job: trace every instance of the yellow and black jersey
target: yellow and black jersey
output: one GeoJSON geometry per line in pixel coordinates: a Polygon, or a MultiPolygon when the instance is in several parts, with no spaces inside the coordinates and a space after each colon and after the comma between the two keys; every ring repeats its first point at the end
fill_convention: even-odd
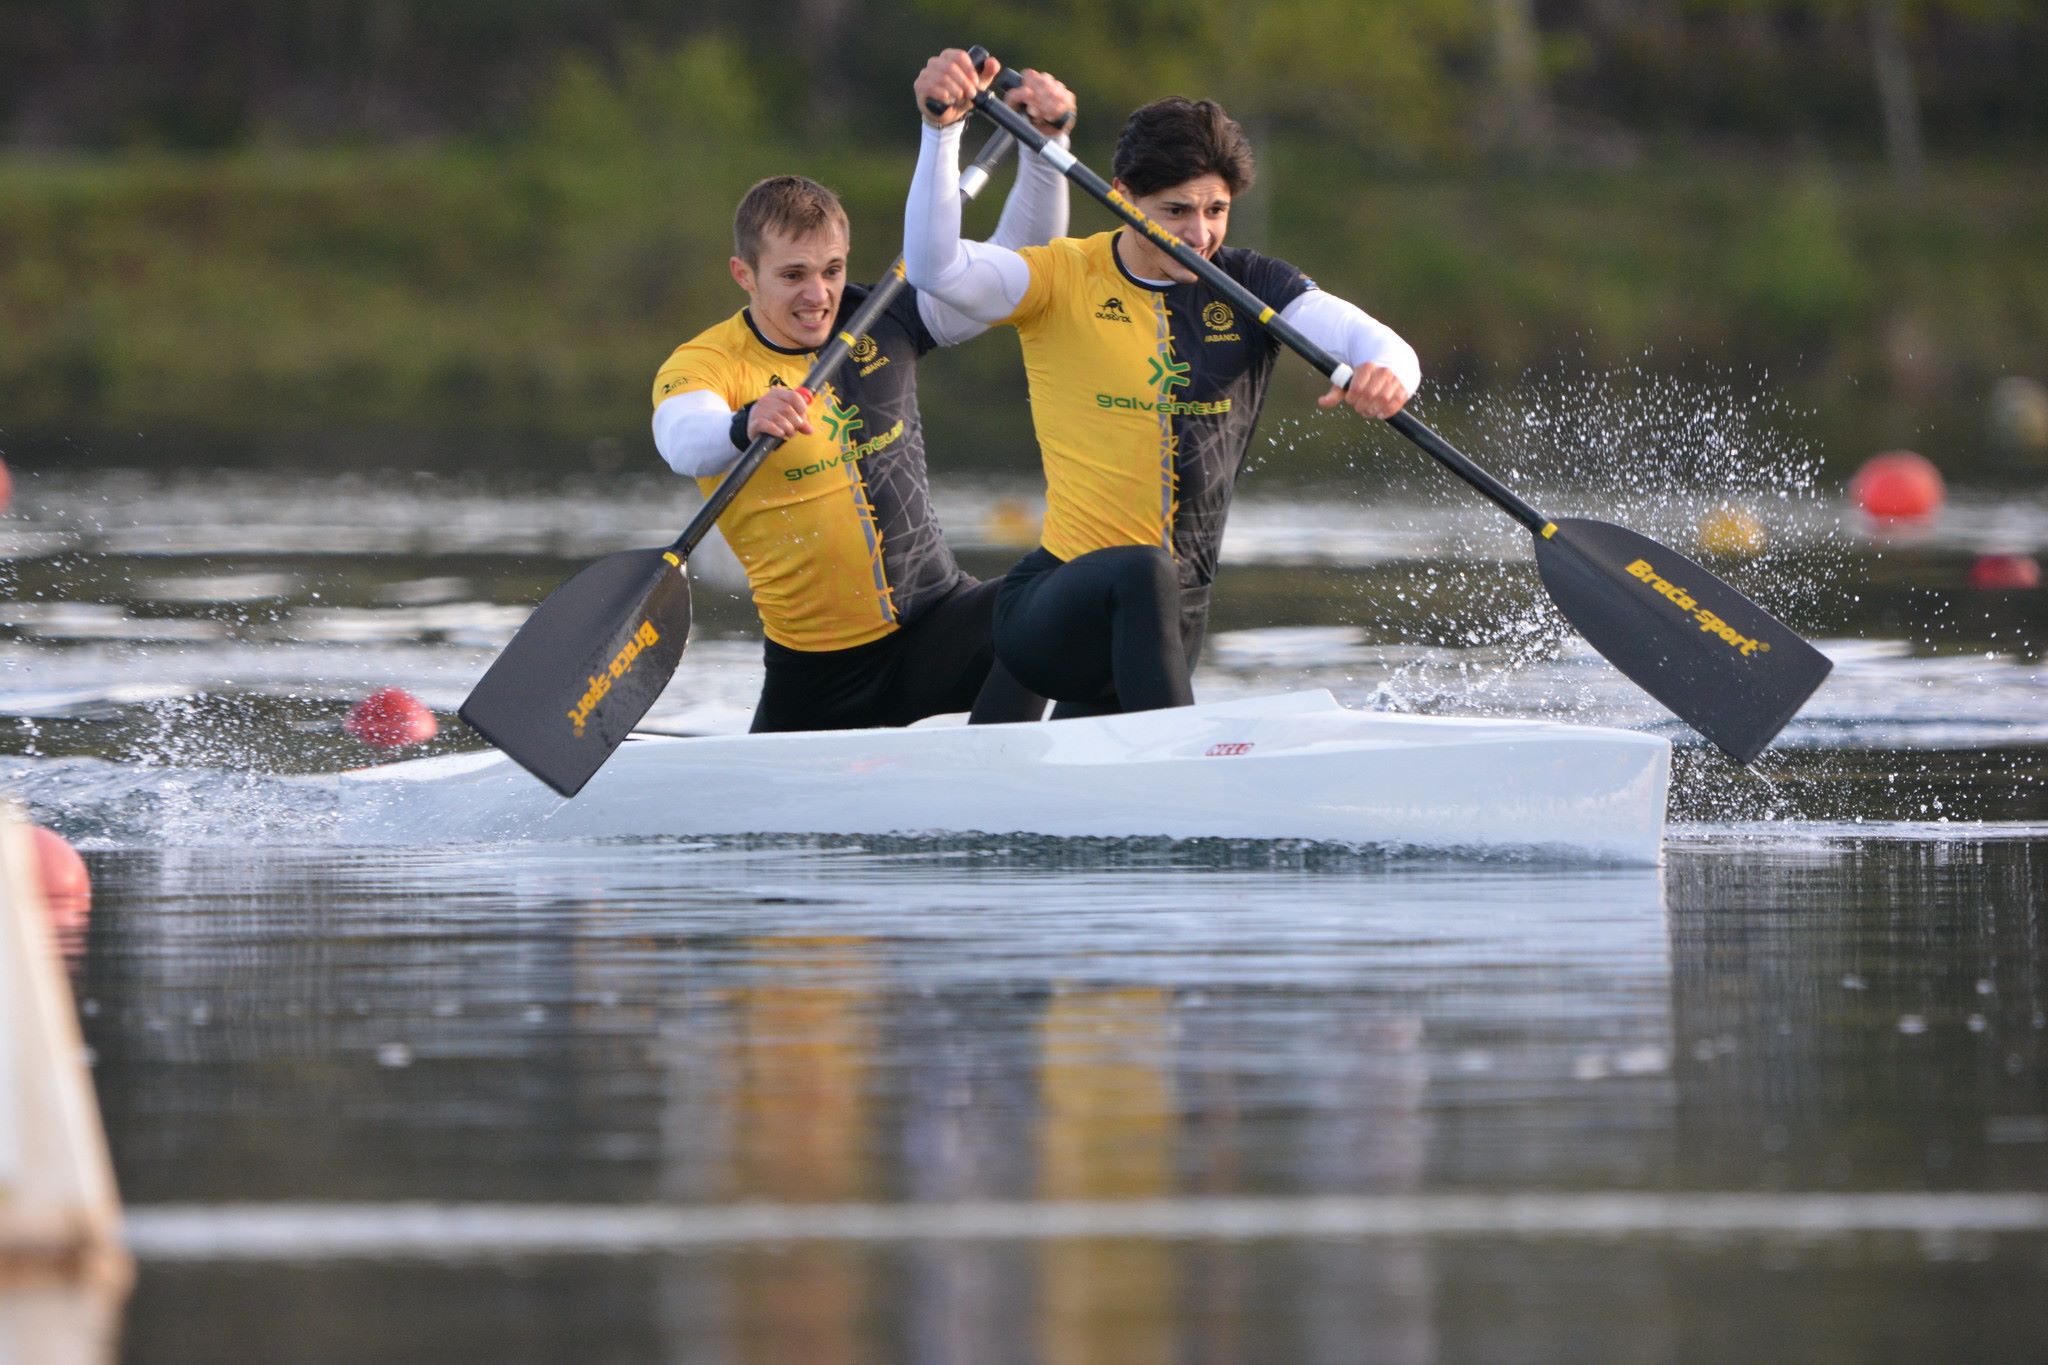
{"type": "MultiPolygon", "coordinates": [[[[1020,334],[1048,487],[1043,547],[1063,560],[1115,545],[1157,545],[1174,553],[1185,588],[1201,588],[1213,581],[1225,518],[1278,351],[1269,333],[1199,282],[1158,288],[1125,272],[1114,251],[1115,231],[1021,250],[1030,270],[1029,290],[1006,322],[1020,334]]],[[[1224,247],[1214,263],[1277,312],[1315,285],[1292,265],[1245,250],[1224,247]]]]}
{"type": "MultiPolygon", "coordinates": [[[[915,376],[917,359],[938,344],[918,316],[915,291],[904,290],[857,345],[811,411],[812,433],[787,440],[752,477],[717,523],[743,565],[768,639],[793,650],[830,651],[866,644],[888,635],[957,586],[963,577],[931,510],[915,376]]],[[[656,374],[654,405],[678,393],[708,390],[736,411],[774,386],[800,384],[817,354],[772,345],[744,310],[679,347],[656,374]]],[[[844,292],[838,322],[842,326],[867,295],[866,287],[851,285],[844,292]]],[[[721,481],[714,477],[699,480],[707,496],[721,481]]]]}

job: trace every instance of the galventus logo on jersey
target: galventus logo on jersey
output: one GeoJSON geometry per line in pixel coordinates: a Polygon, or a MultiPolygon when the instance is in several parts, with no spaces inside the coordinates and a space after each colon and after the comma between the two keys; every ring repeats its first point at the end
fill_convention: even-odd
{"type": "Polygon", "coordinates": [[[613,657],[604,671],[588,675],[588,686],[576,705],[566,713],[576,738],[582,738],[590,715],[609,693],[617,681],[629,674],[643,652],[659,643],[661,637],[650,621],[644,619],[637,630],[613,657]]]}
{"type": "Polygon", "coordinates": [[[840,450],[837,454],[800,466],[786,467],[782,472],[787,481],[796,482],[810,475],[840,467],[886,449],[901,439],[906,426],[901,418],[887,430],[866,441],[856,441],[857,435],[864,425],[859,406],[842,406],[835,397],[820,416],[829,438],[839,444],[840,450]]]}
{"type": "Polygon", "coordinates": [[[1771,649],[1769,643],[1742,634],[1712,610],[1701,606],[1693,595],[1681,586],[1660,575],[1648,561],[1639,558],[1627,566],[1626,571],[1694,620],[1702,632],[1712,635],[1745,657],[1771,649]]]}
{"type": "Polygon", "coordinates": [[[1147,357],[1148,374],[1147,381],[1158,394],[1157,398],[1115,395],[1100,392],[1095,396],[1099,407],[1108,410],[1125,410],[1189,416],[1221,415],[1231,410],[1231,400],[1227,398],[1214,401],[1183,401],[1172,398],[1173,390],[1192,384],[1190,362],[1175,360],[1169,353],[1163,360],[1158,356],[1147,357]]]}

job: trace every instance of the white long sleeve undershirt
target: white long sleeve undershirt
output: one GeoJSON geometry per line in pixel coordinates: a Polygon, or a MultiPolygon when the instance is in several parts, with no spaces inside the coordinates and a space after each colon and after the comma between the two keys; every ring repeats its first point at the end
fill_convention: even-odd
{"type": "MultiPolygon", "coordinates": [[[[988,244],[1007,250],[1046,243],[1067,234],[1069,219],[1068,180],[1040,156],[1027,155],[1018,147],[1016,179],[988,244]]],[[[921,290],[918,296],[920,318],[941,346],[957,345],[986,331],[989,324],[964,314],[921,290]]],[[[956,167],[954,196],[958,208],[958,179],[956,167]]],[[[1064,134],[1057,141],[1063,146],[1069,141],[1064,134]]]]}
{"type": "MultiPolygon", "coordinates": [[[[716,394],[700,390],[673,395],[655,409],[652,432],[661,457],[676,473],[699,478],[716,476],[731,468],[743,452],[731,444],[731,425],[734,412],[716,394]]],[[[1068,181],[1040,157],[1019,155],[1016,177],[990,241],[1006,249],[1047,242],[1066,234],[1069,220],[1068,181]]],[[[917,299],[920,319],[941,346],[957,345],[988,330],[988,324],[970,317],[921,291],[917,299]]],[[[957,198],[957,166],[954,173],[954,192],[957,198]]]]}
{"type": "MultiPolygon", "coordinates": [[[[1010,315],[1023,300],[1030,284],[1029,266],[1015,251],[995,244],[961,241],[957,187],[958,123],[937,130],[926,124],[906,209],[904,255],[907,280],[925,296],[938,299],[970,317],[990,325],[1010,315]]],[[[1371,363],[1392,370],[1411,397],[1421,383],[1421,366],[1415,350],[1392,329],[1349,302],[1319,289],[1311,289],[1283,308],[1278,316],[1354,369],[1371,363]]],[[[1171,287],[1168,281],[1147,281],[1161,288],[1171,287]]]]}
{"type": "MultiPolygon", "coordinates": [[[[1029,284],[1029,269],[1022,257],[1009,247],[961,241],[958,184],[961,122],[938,128],[923,124],[919,156],[906,205],[903,254],[907,281],[924,296],[933,297],[986,326],[1009,316],[1022,301],[1029,284]]],[[[1042,158],[1019,150],[1025,162],[1042,162],[1042,158]]]]}
{"type": "Polygon", "coordinates": [[[1421,365],[1415,349],[1391,328],[1348,301],[1317,288],[1304,292],[1277,314],[1324,350],[1356,369],[1369,363],[1391,370],[1410,397],[1420,388],[1421,365]]]}
{"type": "Polygon", "coordinates": [[[734,465],[743,452],[734,447],[730,438],[734,413],[720,396],[705,389],[675,394],[658,405],[653,416],[653,433],[657,449],[666,463],[678,474],[701,478],[720,474],[734,465]]]}

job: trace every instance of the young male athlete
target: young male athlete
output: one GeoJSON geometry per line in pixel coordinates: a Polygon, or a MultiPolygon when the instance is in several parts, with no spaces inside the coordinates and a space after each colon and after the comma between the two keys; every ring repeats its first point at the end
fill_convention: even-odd
{"type": "MultiPolygon", "coordinates": [[[[816,396],[795,386],[868,292],[845,281],[850,235],[845,212],[833,192],[803,177],[781,176],[755,184],[738,207],[730,271],[749,302],[740,312],[677,348],[655,377],[653,431],[660,454],[675,472],[698,477],[707,495],[755,437],[772,434],[785,440],[717,523],[745,569],[764,630],[766,676],[751,728],[760,731],[902,725],[933,714],[972,709],[977,721],[1037,719],[1045,705],[992,664],[993,583],[978,583],[959,567],[932,512],[916,391],[916,361],[934,346],[957,344],[987,329],[921,293],[905,289],[857,344],[833,383],[816,396]]],[[[1034,158],[1024,158],[992,241],[1009,247],[1049,241],[1066,230],[1065,182],[1034,158]]],[[[1049,137],[1063,132],[1073,109],[1072,95],[1058,81],[1034,71],[1010,97],[1049,137]]]]}
{"type": "MultiPolygon", "coordinates": [[[[996,656],[1021,683],[1060,701],[1059,716],[1188,705],[1227,513],[1279,345],[1141,234],[1122,230],[1024,248],[961,241],[956,189],[960,119],[999,68],[993,58],[978,72],[964,52],[950,49],[930,60],[913,85],[925,129],[906,214],[905,271],[910,283],[982,322],[1017,327],[1048,486],[1042,546],[1019,562],[999,587],[995,624],[996,656]]],[[[1355,371],[1349,385],[1318,400],[1382,419],[1399,410],[1420,383],[1415,351],[1393,331],[1281,261],[1224,244],[1232,199],[1253,181],[1253,154],[1239,126],[1214,102],[1172,97],[1139,108],[1121,131],[1113,162],[1115,188],[1355,371]]]]}

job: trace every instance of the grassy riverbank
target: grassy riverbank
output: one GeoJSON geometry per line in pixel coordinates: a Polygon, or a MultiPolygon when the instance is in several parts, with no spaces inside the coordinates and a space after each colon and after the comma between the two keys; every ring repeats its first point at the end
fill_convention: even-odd
{"type": "MultiPolygon", "coordinates": [[[[0,161],[0,422],[6,432],[181,426],[234,433],[336,427],[522,433],[568,441],[644,441],[648,378],[673,344],[738,305],[726,268],[730,205],[755,175],[784,166],[819,174],[845,194],[856,225],[855,267],[870,278],[894,251],[909,147],[790,151],[729,136],[682,142],[662,156],[637,143],[540,140],[518,146],[0,161]]],[[[1981,394],[1998,374],[2048,368],[2048,182],[2020,165],[1949,166],[1909,205],[1876,168],[1690,160],[1612,172],[1391,175],[1281,147],[1270,152],[1262,189],[1242,210],[1236,236],[1288,256],[1402,328],[1424,353],[1433,377],[1485,385],[1537,368],[1629,365],[1750,373],[1812,401],[1912,403],[1981,394]]],[[[983,403],[1019,392],[1013,344],[997,340],[951,358],[926,403],[936,431],[972,445],[1014,445],[984,430],[983,403]]],[[[1076,231],[1107,225],[1099,208],[1076,203],[1076,231]]],[[[991,224],[995,207],[979,205],[970,223],[991,224]]]]}

